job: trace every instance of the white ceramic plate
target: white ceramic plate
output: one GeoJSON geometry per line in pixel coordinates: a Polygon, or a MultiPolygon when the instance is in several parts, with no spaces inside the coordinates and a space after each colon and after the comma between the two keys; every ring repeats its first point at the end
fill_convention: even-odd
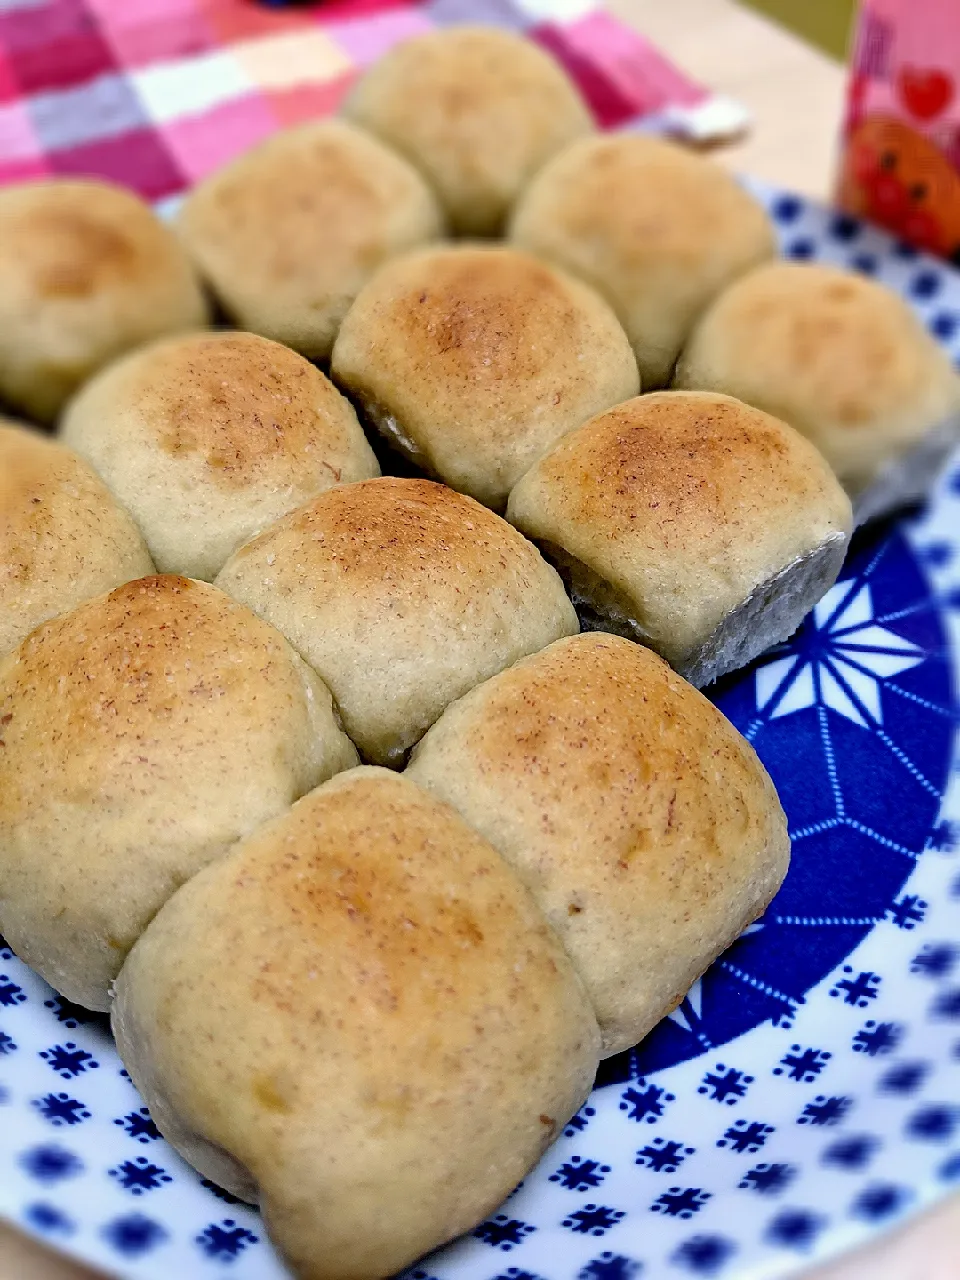
{"type": "MultiPolygon", "coordinates": [[[[716,701],[755,745],[779,787],[794,838],[793,867],[778,899],[639,1049],[606,1063],[590,1101],[536,1170],[491,1220],[411,1273],[419,1280],[626,1280],[689,1276],[781,1277],[857,1243],[944,1194],[960,1174],[960,862],[954,855],[960,812],[955,756],[960,648],[960,465],[944,475],[925,512],[859,534],[841,580],[792,641],[715,691],[716,701]]],[[[62,1002],[8,951],[0,949],[0,1210],[27,1231],[130,1280],[225,1276],[264,1280],[282,1275],[256,1214],[200,1180],[160,1138],[118,1060],[104,1022],[62,1002]]],[[[765,192],[789,255],[835,261],[875,275],[908,297],[941,340],[960,355],[960,276],[870,230],[789,196],[765,192]]]]}

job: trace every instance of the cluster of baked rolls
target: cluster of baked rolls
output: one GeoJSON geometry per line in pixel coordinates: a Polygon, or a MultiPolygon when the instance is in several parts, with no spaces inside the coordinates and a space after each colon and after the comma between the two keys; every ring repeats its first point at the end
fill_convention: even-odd
{"type": "Polygon", "coordinates": [[[263,1209],[272,1240],[300,1277],[383,1278],[477,1223],[510,1192],[585,1098],[599,1059],[637,1043],[770,900],[786,872],[790,846],[776,792],[752,749],[697,690],[789,635],[838,574],[854,520],[902,498],[950,438],[960,398],[951,366],[901,302],[872,283],[821,268],[775,263],[773,233],[761,206],[718,166],[651,137],[598,137],[576,89],[546,54],[512,33],[464,27],[417,38],[388,54],[356,84],[339,118],[279,133],[199,185],[169,228],[129,194],[94,182],[44,182],[0,191],[0,396],[12,414],[59,426],[56,439],[12,421],[0,427],[0,926],[21,957],[74,1002],[111,1012],[120,1053],[162,1132],[202,1173],[263,1209]]]}

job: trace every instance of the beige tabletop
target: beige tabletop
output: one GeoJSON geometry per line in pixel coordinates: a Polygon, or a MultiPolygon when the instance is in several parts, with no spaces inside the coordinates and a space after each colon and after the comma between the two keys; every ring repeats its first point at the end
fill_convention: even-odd
{"type": "MultiPolygon", "coordinates": [[[[843,69],[803,43],[730,0],[607,0],[611,10],[649,36],[693,76],[747,105],[754,115],[754,126],[748,138],[718,154],[723,162],[764,179],[807,194],[824,197],[830,190],[843,87],[843,69]]],[[[805,1280],[960,1280],[960,1202],[950,1202],[864,1251],[810,1274],[805,1280]]],[[[98,1280],[94,1273],[46,1251],[0,1224],[0,1280],[98,1280]]]]}

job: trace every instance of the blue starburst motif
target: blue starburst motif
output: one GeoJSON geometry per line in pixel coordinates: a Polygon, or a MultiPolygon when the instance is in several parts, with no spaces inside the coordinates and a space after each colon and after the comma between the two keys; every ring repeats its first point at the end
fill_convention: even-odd
{"type": "Polygon", "coordinates": [[[809,1048],[803,1049],[798,1043],[791,1046],[790,1052],[781,1059],[780,1065],[772,1070],[775,1076],[786,1075],[788,1079],[805,1083],[812,1083],[830,1061],[832,1054],[828,1051],[809,1048]]]}
{"type": "Polygon", "coordinates": [[[844,1003],[856,1007],[864,1008],[877,997],[882,979],[880,975],[862,970],[856,977],[851,966],[843,965],[844,977],[836,981],[829,994],[834,997],[842,997],[844,1003]]]}
{"type": "Polygon", "coordinates": [[[562,1220],[562,1226],[578,1234],[601,1236],[623,1219],[626,1212],[607,1206],[588,1203],[582,1208],[570,1214],[562,1220]]]}
{"type": "Polygon", "coordinates": [[[868,1020],[861,1029],[857,1032],[852,1041],[853,1052],[865,1054],[870,1057],[877,1057],[892,1053],[902,1039],[904,1028],[899,1024],[888,1022],[878,1023],[873,1020],[868,1020]]]}
{"type": "Polygon", "coordinates": [[[657,1173],[675,1173],[688,1156],[695,1154],[695,1148],[685,1146],[681,1143],[660,1138],[656,1138],[649,1144],[637,1152],[635,1163],[647,1167],[657,1173]]]}
{"type": "Polygon", "coordinates": [[[134,1159],[125,1161],[109,1170],[109,1175],[115,1179],[121,1187],[136,1197],[172,1181],[171,1176],[162,1168],[150,1162],[144,1156],[134,1159]]]}
{"type": "Polygon", "coordinates": [[[474,1237],[493,1247],[497,1248],[504,1252],[510,1251],[536,1230],[535,1226],[510,1217],[505,1214],[498,1214],[491,1219],[480,1224],[473,1232],[474,1237]]]}
{"type": "Polygon", "coordinates": [[[32,1101],[32,1106],[38,1110],[41,1116],[55,1126],[65,1125],[70,1126],[76,1125],[91,1117],[91,1113],[82,1102],[64,1093],[50,1094],[32,1101]]]}
{"type": "Polygon", "coordinates": [[[550,1177],[550,1182],[556,1182],[567,1189],[580,1192],[599,1187],[612,1168],[608,1165],[574,1155],[570,1160],[559,1167],[550,1177]]]}
{"type": "Polygon", "coordinates": [[[755,1154],[764,1146],[769,1136],[775,1131],[773,1126],[739,1119],[736,1124],[726,1130],[724,1136],[715,1143],[718,1148],[727,1148],[738,1154],[748,1153],[755,1154]]]}
{"type": "Polygon", "coordinates": [[[861,727],[882,725],[884,718],[880,691],[882,683],[922,662],[926,654],[918,646],[878,623],[870,584],[837,583],[816,606],[807,623],[804,648],[781,656],[775,650],[756,674],[756,698],[758,710],[771,720],[814,707],[827,707],[861,727]]]}
{"type": "Polygon", "coordinates": [[[14,1007],[26,1001],[27,997],[22,988],[11,980],[7,974],[0,972],[0,1007],[14,1007]]]}
{"type": "Polygon", "coordinates": [[[848,1097],[827,1097],[819,1094],[812,1102],[807,1104],[796,1122],[801,1125],[810,1125],[820,1127],[828,1127],[836,1125],[842,1121],[853,1104],[853,1100],[848,1097]]]}
{"type": "Polygon", "coordinates": [[[594,1117],[596,1113],[595,1108],[589,1105],[585,1105],[568,1123],[564,1131],[565,1137],[572,1137],[577,1133],[584,1131],[589,1123],[590,1119],[594,1117]]]}
{"type": "Polygon", "coordinates": [[[46,1050],[41,1051],[39,1056],[58,1074],[65,1079],[75,1078],[89,1070],[97,1069],[99,1064],[88,1051],[81,1049],[73,1041],[62,1045],[56,1045],[46,1050]]]}
{"type": "Polygon", "coordinates": [[[712,1197],[712,1193],[698,1188],[688,1188],[672,1187],[662,1195],[650,1206],[653,1212],[666,1214],[667,1216],[687,1219],[698,1213],[712,1197]]]}
{"type": "Polygon", "coordinates": [[[647,1084],[645,1080],[639,1079],[636,1087],[629,1088],[622,1093],[619,1109],[628,1113],[629,1118],[639,1123],[644,1122],[652,1124],[662,1117],[668,1104],[675,1100],[674,1095],[659,1087],[647,1084]]]}
{"type": "Polygon", "coordinates": [[[142,1107],[122,1117],[114,1119],[113,1123],[123,1128],[128,1135],[142,1145],[158,1140],[161,1136],[147,1108],[142,1107]]]}
{"type": "Polygon", "coordinates": [[[886,909],[885,916],[900,929],[908,931],[913,930],[918,924],[923,922],[929,903],[914,895],[906,895],[893,903],[886,909]]]}
{"type": "Polygon", "coordinates": [[[249,1245],[258,1243],[259,1237],[248,1229],[237,1225],[233,1219],[226,1219],[219,1223],[210,1224],[196,1238],[196,1242],[207,1257],[226,1262],[231,1261],[244,1252],[249,1245]]]}
{"type": "Polygon", "coordinates": [[[754,1077],[731,1068],[726,1068],[723,1063],[718,1063],[713,1071],[705,1074],[697,1092],[706,1095],[713,1100],[728,1105],[734,1105],[746,1095],[749,1085],[753,1083],[754,1077]]]}

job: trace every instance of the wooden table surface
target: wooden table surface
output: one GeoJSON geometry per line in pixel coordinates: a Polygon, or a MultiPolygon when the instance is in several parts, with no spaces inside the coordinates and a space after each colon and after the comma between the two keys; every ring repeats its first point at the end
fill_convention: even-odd
{"type": "MultiPolygon", "coordinates": [[[[607,0],[608,8],[646,34],[700,81],[741,101],[754,113],[754,128],[747,139],[717,154],[724,163],[782,186],[823,198],[830,192],[844,81],[842,68],[802,42],[730,0],[607,0]]],[[[806,1280],[960,1280],[960,1201],[952,1201],[863,1251],[809,1274],[806,1280]]],[[[0,1223],[0,1280],[101,1280],[95,1273],[47,1251],[0,1223]]]]}

